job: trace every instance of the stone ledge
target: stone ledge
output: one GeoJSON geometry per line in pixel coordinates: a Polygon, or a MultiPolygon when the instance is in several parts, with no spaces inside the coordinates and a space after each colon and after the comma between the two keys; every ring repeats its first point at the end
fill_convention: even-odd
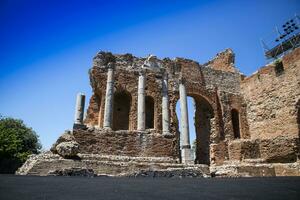
{"type": "Polygon", "coordinates": [[[282,136],[276,136],[278,137],[267,139],[243,139],[233,140],[228,143],[229,160],[242,161],[244,162],[248,160],[250,161],[253,160],[253,161],[261,159],[260,163],[261,162],[268,163],[292,163],[297,161],[297,154],[299,146],[299,138],[293,138],[282,136]]]}
{"type": "Polygon", "coordinates": [[[234,162],[231,164],[227,164],[219,166],[212,166],[210,167],[210,171],[212,175],[212,177],[260,177],[281,176],[300,176],[300,164],[299,162],[291,163],[280,163],[264,164],[242,163],[234,162]]]}
{"type": "MultiPolygon", "coordinates": [[[[300,162],[290,163],[275,163],[269,164],[255,163],[227,162],[223,165],[210,167],[206,165],[196,164],[182,164],[174,162],[169,158],[130,157],[122,156],[94,155],[96,154],[80,154],[78,159],[66,159],[56,154],[48,153],[43,153],[43,154],[31,156],[25,163],[16,173],[19,175],[32,175],[47,176],[54,172],[59,175],[69,174],[73,174],[72,168],[81,171],[92,170],[95,176],[124,176],[137,177],[141,176],[150,177],[232,177],[275,176],[300,176],[300,162]]],[[[75,170],[74,174],[78,174],[75,170]]]]}
{"type": "Polygon", "coordinates": [[[178,168],[193,167],[196,169],[200,169],[206,171],[209,175],[209,170],[207,165],[200,165],[196,166],[192,165],[185,165],[176,163],[177,161],[167,157],[136,157],[107,155],[89,154],[78,154],[78,159],[66,159],[56,154],[50,152],[49,152],[38,155],[32,155],[16,173],[16,174],[21,175],[39,175],[44,176],[49,175],[50,171],[55,171],[62,172],[66,169],[76,168],[83,169],[92,169],[96,175],[120,176],[124,176],[130,174],[137,173],[142,170],[149,171],[158,171],[163,169],[174,168],[178,168]]]}

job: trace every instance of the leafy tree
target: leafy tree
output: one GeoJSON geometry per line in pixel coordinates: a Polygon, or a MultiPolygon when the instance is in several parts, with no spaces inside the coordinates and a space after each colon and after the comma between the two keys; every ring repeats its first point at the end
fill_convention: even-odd
{"type": "Polygon", "coordinates": [[[23,122],[22,120],[5,117],[0,116],[0,173],[14,173],[16,169],[22,165],[30,154],[36,154],[40,152],[41,146],[39,142],[38,136],[32,128],[28,128],[23,122]]]}

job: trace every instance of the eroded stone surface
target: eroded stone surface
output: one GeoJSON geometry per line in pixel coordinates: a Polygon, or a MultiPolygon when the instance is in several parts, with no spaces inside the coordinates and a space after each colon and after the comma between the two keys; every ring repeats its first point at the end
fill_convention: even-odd
{"type": "MultiPolygon", "coordinates": [[[[100,52],[95,56],[92,67],[89,72],[91,86],[93,90],[84,124],[79,126],[74,126],[72,131],[68,131],[60,137],[50,150],[54,153],[31,156],[25,164],[19,169],[18,174],[28,174],[47,175],[52,171],[62,175],[66,169],[75,169],[93,169],[95,174],[99,175],[126,176],[130,175],[143,176],[161,176],[165,177],[182,176],[199,176],[210,173],[214,176],[272,176],[299,175],[300,95],[300,47],[282,57],[283,69],[279,73],[275,63],[267,65],[249,77],[242,75],[234,64],[234,54],[230,48],[218,54],[215,58],[203,65],[189,59],[177,58],[172,60],[168,58],[160,59],[152,55],[145,58],[136,57],[130,54],[119,55],[108,52],[100,52]],[[179,89],[180,83],[184,83],[186,94],[194,99],[195,107],[196,154],[194,164],[179,164],[182,160],[180,143],[181,139],[176,111],[176,105],[179,100],[179,89]],[[144,96],[147,101],[141,112],[149,113],[141,116],[139,121],[147,123],[138,131],[138,82],[141,72],[144,76],[143,95],[140,95],[140,101],[144,96]],[[164,135],[162,125],[162,106],[166,107],[166,101],[163,105],[163,97],[168,100],[168,120],[164,121],[164,129],[169,126],[169,133],[164,135]],[[112,115],[110,120],[104,120],[105,108],[108,100],[113,105],[106,109],[112,115]],[[107,84],[111,89],[107,94],[107,84]]],[[[188,141],[184,143],[185,147],[189,147],[188,141]]]]}
{"type": "Polygon", "coordinates": [[[93,169],[81,168],[65,168],[67,169],[57,170],[49,171],[47,175],[52,176],[80,176],[89,177],[93,177],[97,176],[94,172],[94,170],[93,169]]]}
{"type": "Polygon", "coordinates": [[[57,140],[52,146],[50,149],[51,152],[56,153],[57,153],[56,146],[61,143],[64,142],[76,141],[74,139],[74,137],[71,131],[70,130],[66,130],[57,140]]]}
{"type": "Polygon", "coordinates": [[[69,141],[71,142],[63,142],[59,143],[56,147],[56,150],[58,154],[65,158],[71,158],[77,156],[77,155],[79,152],[79,145],[78,143],[74,141],[69,141]]]}

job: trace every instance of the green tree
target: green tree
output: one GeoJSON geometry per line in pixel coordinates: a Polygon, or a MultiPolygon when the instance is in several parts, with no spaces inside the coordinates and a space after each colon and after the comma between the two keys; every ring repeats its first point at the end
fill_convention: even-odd
{"type": "Polygon", "coordinates": [[[24,124],[22,120],[5,117],[0,116],[0,173],[14,173],[17,169],[19,167],[26,161],[27,157],[31,154],[36,154],[40,152],[41,146],[39,142],[38,136],[33,129],[28,127],[24,124]]]}

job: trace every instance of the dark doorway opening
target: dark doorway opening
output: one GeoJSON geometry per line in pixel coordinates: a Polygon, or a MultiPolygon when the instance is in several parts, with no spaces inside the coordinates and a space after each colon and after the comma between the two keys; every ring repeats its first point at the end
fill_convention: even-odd
{"type": "Polygon", "coordinates": [[[145,115],[146,119],[146,129],[149,129],[154,128],[154,100],[151,96],[147,96],[145,97],[146,117],[145,115]]]}
{"type": "Polygon", "coordinates": [[[231,112],[232,124],[234,136],[234,138],[240,138],[240,126],[239,117],[239,113],[236,109],[232,109],[231,112]]]}
{"type": "Polygon", "coordinates": [[[122,92],[118,92],[114,94],[113,114],[113,130],[128,130],[129,128],[129,115],[131,104],[131,95],[123,91],[122,92]]]}

